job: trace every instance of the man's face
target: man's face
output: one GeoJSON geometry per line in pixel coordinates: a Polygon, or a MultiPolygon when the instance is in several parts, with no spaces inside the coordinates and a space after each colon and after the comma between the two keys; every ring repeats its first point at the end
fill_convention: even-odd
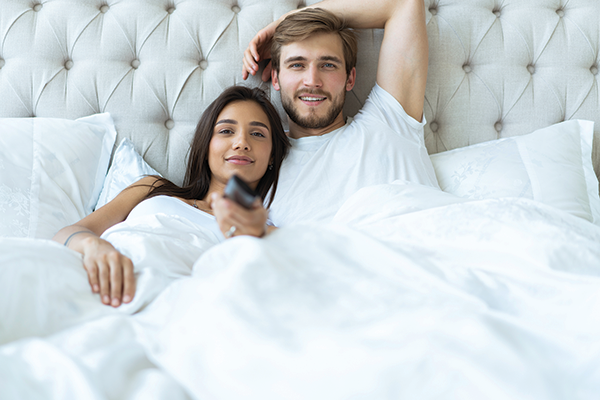
{"type": "Polygon", "coordinates": [[[292,43],[283,47],[281,51],[280,71],[272,75],[274,88],[281,92],[282,105],[293,123],[306,130],[327,131],[328,127],[339,124],[343,125],[343,118],[342,111],[344,104],[346,91],[351,90],[354,84],[355,70],[347,77],[345,69],[342,42],[339,36],[333,33],[326,33],[316,35],[303,41],[292,43]]]}

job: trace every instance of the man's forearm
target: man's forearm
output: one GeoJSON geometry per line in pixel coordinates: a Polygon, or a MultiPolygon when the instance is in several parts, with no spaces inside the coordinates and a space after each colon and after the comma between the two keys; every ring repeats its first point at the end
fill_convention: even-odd
{"type": "Polygon", "coordinates": [[[383,0],[375,1],[353,0],[326,0],[309,6],[322,8],[347,21],[349,27],[357,29],[386,29],[380,49],[376,81],[380,86],[398,100],[406,112],[417,121],[422,120],[425,89],[427,77],[428,55],[428,45],[425,18],[425,8],[423,0],[383,0]]]}
{"type": "Polygon", "coordinates": [[[316,7],[325,9],[342,18],[346,21],[351,28],[360,29],[384,29],[387,22],[404,3],[415,2],[423,3],[423,0],[379,0],[375,1],[353,0],[325,0],[318,3],[313,4],[307,7],[316,7]]]}

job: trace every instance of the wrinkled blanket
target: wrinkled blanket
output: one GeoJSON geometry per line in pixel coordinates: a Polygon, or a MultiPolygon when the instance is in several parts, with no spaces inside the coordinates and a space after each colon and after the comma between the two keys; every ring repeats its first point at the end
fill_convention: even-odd
{"type": "Polygon", "coordinates": [[[104,235],[135,260],[139,290],[133,303],[115,310],[100,304],[97,295],[92,295],[78,255],[52,242],[7,240],[0,242],[0,341],[0,399],[56,398],[335,399],[459,398],[464,399],[596,399],[600,389],[600,227],[530,199],[503,199],[470,201],[419,185],[397,182],[363,189],[350,198],[329,225],[305,224],[283,228],[263,239],[237,237],[217,245],[208,233],[176,217],[159,215],[110,230],[104,235]]]}

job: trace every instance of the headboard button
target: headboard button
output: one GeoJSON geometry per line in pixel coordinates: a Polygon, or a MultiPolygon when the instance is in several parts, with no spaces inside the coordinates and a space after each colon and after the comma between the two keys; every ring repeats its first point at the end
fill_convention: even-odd
{"type": "Polygon", "coordinates": [[[498,132],[500,132],[503,128],[503,126],[501,122],[499,121],[494,124],[494,129],[498,132]]]}
{"type": "Polygon", "coordinates": [[[167,9],[167,13],[170,14],[171,14],[175,11],[175,7],[171,7],[167,9]]]}
{"type": "Polygon", "coordinates": [[[437,15],[438,11],[437,7],[433,6],[429,8],[429,13],[430,11],[431,15],[437,15]]]}
{"type": "Polygon", "coordinates": [[[532,64],[531,64],[527,66],[527,69],[530,74],[534,74],[535,72],[535,66],[532,64]]]}
{"type": "Polygon", "coordinates": [[[231,9],[233,12],[237,14],[238,13],[242,10],[241,9],[238,5],[234,5],[231,9]]]}
{"type": "Polygon", "coordinates": [[[73,61],[71,60],[67,60],[64,65],[64,67],[66,70],[70,70],[73,66],[73,61]]]}
{"type": "Polygon", "coordinates": [[[135,69],[137,69],[140,65],[140,61],[139,59],[135,59],[131,61],[131,67],[135,69]]]}
{"type": "Polygon", "coordinates": [[[39,12],[43,7],[44,6],[40,3],[37,3],[35,4],[34,4],[32,8],[34,10],[32,11],[39,12]]]}
{"type": "Polygon", "coordinates": [[[101,13],[105,13],[109,11],[109,6],[105,4],[106,5],[102,5],[99,10],[100,10],[101,13]]]}
{"type": "MultiPolygon", "coordinates": [[[[598,66],[595,65],[590,68],[590,72],[594,75],[598,75],[599,70],[598,66]]],[[[2,65],[1,60],[0,62],[0,68],[2,65]]]]}
{"type": "Polygon", "coordinates": [[[175,124],[173,120],[171,119],[169,119],[165,121],[165,127],[170,130],[173,129],[173,128],[175,124]]]}
{"type": "Polygon", "coordinates": [[[438,123],[434,121],[430,123],[430,128],[433,133],[434,131],[434,133],[438,131],[439,127],[438,123]]]}
{"type": "Polygon", "coordinates": [[[565,13],[563,9],[558,9],[556,12],[557,15],[561,18],[563,18],[565,15],[565,13]]]}
{"type": "Polygon", "coordinates": [[[3,68],[5,65],[5,60],[1,58],[0,59],[0,68],[3,68]]]}
{"type": "Polygon", "coordinates": [[[465,73],[468,73],[472,72],[472,67],[468,64],[464,64],[463,67],[462,67],[465,73]]]}
{"type": "Polygon", "coordinates": [[[199,62],[199,66],[202,70],[206,70],[208,66],[208,62],[206,60],[202,60],[199,62]]]}

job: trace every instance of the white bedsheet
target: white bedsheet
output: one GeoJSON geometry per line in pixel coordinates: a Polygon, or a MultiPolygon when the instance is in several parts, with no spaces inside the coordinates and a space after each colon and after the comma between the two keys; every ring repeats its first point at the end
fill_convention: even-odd
{"type": "Polygon", "coordinates": [[[172,215],[157,214],[125,221],[110,228],[102,236],[133,261],[135,269],[137,290],[133,301],[116,309],[100,304],[99,295],[92,294],[84,268],[81,255],[53,241],[21,238],[0,239],[0,344],[22,337],[36,335],[47,335],[82,322],[113,314],[132,314],[142,309],[175,279],[190,275],[192,265],[204,251],[220,241],[214,233],[203,227],[172,215]]]}
{"type": "MultiPolygon", "coordinates": [[[[116,311],[97,304],[97,296],[91,295],[85,274],[77,270],[74,253],[40,240],[22,247],[40,247],[19,287],[34,281],[25,294],[4,295],[6,272],[0,278],[1,340],[10,342],[0,347],[0,399],[47,398],[346,399],[350,398],[573,399],[596,399],[600,390],[600,227],[534,201],[516,199],[468,201],[425,187],[400,182],[364,189],[351,198],[339,212],[334,223],[326,226],[300,225],[281,229],[263,240],[240,236],[213,247],[209,238],[176,219],[161,217],[139,223],[152,227],[143,236],[123,229],[120,241],[144,250],[136,253],[140,285],[135,304],[116,311]],[[60,269],[63,280],[53,274],[49,291],[39,274],[49,268],[60,269]],[[42,262],[44,248],[64,264],[42,262]],[[48,300],[42,307],[26,300],[37,293],[48,300]],[[164,233],[160,240],[151,239],[156,231],[164,233]],[[3,322],[11,312],[21,316],[3,322]],[[193,242],[194,251],[185,248],[184,243],[193,242]],[[59,291],[60,281],[70,292],[59,291]],[[169,230],[175,236],[172,248],[169,230]]],[[[0,263],[4,272],[9,252],[29,261],[13,242],[2,242],[0,263]]],[[[13,267],[10,278],[20,276],[13,267]]]]}

